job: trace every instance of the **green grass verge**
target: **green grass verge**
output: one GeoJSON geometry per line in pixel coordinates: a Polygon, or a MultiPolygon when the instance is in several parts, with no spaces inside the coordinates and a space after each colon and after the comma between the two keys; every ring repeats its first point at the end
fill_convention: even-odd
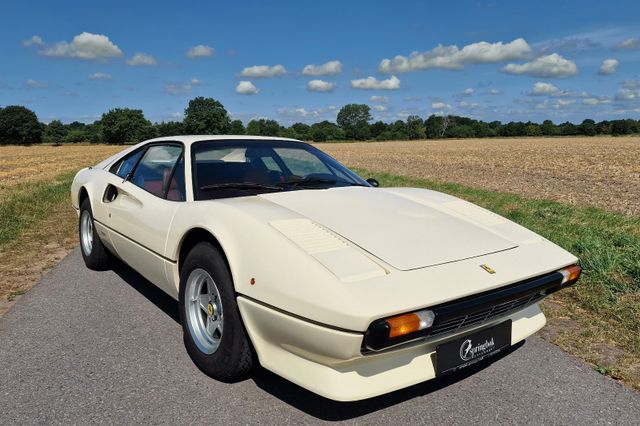
{"type": "Polygon", "coordinates": [[[588,310],[599,324],[593,324],[611,332],[608,336],[636,354],[640,353],[640,217],[631,217],[597,208],[569,205],[554,201],[529,199],[516,195],[471,188],[459,184],[441,183],[420,179],[356,169],[361,176],[372,176],[379,180],[381,186],[406,186],[426,188],[450,194],[482,206],[526,227],[554,242],[579,257],[583,272],[582,279],[570,294],[581,308],[588,310]]]}
{"type": "Polygon", "coordinates": [[[65,201],[70,202],[69,189],[75,172],[62,174],[50,181],[22,184],[10,190],[0,203],[0,248],[11,242],[41,219],[52,211],[53,206],[65,201]]]}

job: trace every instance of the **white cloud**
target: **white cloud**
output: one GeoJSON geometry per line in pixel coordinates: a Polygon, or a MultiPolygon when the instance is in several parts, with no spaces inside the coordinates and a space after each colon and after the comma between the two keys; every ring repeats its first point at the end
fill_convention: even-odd
{"type": "Polygon", "coordinates": [[[450,105],[443,102],[439,102],[439,101],[437,102],[432,102],[431,107],[433,109],[441,110],[442,109],[450,109],[451,107],[450,105]]]}
{"type": "Polygon", "coordinates": [[[552,109],[557,110],[564,109],[576,103],[575,99],[570,99],[566,100],[562,99],[554,100],[546,99],[542,102],[534,105],[534,108],[541,110],[552,109]]]}
{"type": "Polygon", "coordinates": [[[165,87],[165,91],[170,94],[173,95],[178,95],[191,93],[192,91],[193,86],[190,84],[167,84],[165,87]]]}
{"type": "Polygon", "coordinates": [[[574,104],[576,101],[573,99],[559,99],[557,102],[558,105],[562,107],[574,104]]]}
{"type": "Polygon", "coordinates": [[[336,83],[332,83],[321,80],[312,80],[307,83],[307,88],[309,91],[318,92],[329,92],[333,90],[336,86],[336,83]]]}
{"type": "Polygon", "coordinates": [[[42,39],[42,38],[36,35],[35,35],[30,38],[31,39],[24,40],[21,42],[24,47],[39,46],[45,45],[42,39]]]}
{"type": "Polygon", "coordinates": [[[188,94],[192,92],[194,86],[202,85],[202,81],[196,78],[192,78],[189,83],[183,84],[176,84],[174,83],[165,85],[165,91],[172,95],[177,95],[188,94]]]}
{"type": "Polygon", "coordinates": [[[577,74],[577,67],[574,62],[566,59],[556,53],[539,57],[530,62],[522,64],[508,64],[502,68],[502,72],[519,75],[525,74],[530,76],[548,78],[559,78],[571,76],[577,74]]]}
{"type": "Polygon", "coordinates": [[[100,72],[95,72],[97,73],[90,74],[87,78],[91,80],[111,80],[112,78],[113,77],[109,74],[100,72]]]}
{"type": "Polygon", "coordinates": [[[532,50],[524,39],[518,38],[508,43],[496,42],[497,43],[480,42],[467,45],[461,49],[456,45],[444,46],[440,44],[431,50],[424,52],[413,52],[407,57],[399,55],[391,59],[383,59],[379,65],[379,71],[385,73],[398,73],[437,68],[455,70],[463,68],[465,65],[485,63],[495,63],[526,58],[532,50]]]}
{"type": "Polygon", "coordinates": [[[550,83],[536,82],[533,87],[533,90],[529,93],[532,95],[537,96],[552,95],[560,91],[555,85],[550,83]]]}
{"type": "Polygon", "coordinates": [[[460,107],[464,109],[476,109],[481,107],[482,106],[478,103],[469,103],[464,101],[460,101],[459,104],[460,107]]]}
{"type": "Polygon", "coordinates": [[[536,82],[533,87],[532,91],[527,94],[534,96],[552,96],[557,97],[573,95],[578,96],[586,96],[588,95],[584,92],[581,94],[572,93],[567,90],[562,90],[550,83],[540,82],[536,82]]]}
{"type": "Polygon", "coordinates": [[[582,100],[582,104],[589,106],[595,106],[599,105],[610,104],[611,102],[612,101],[608,98],[604,97],[600,98],[590,97],[582,100]]]}
{"type": "Polygon", "coordinates": [[[310,124],[316,122],[326,119],[331,121],[335,120],[339,108],[333,105],[327,105],[329,106],[313,109],[309,109],[302,107],[281,108],[277,109],[277,113],[282,123],[292,124],[296,122],[305,122],[310,124]]]}
{"type": "Polygon", "coordinates": [[[617,50],[618,49],[640,49],[640,38],[629,38],[616,45],[617,50]]]}
{"type": "Polygon", "coordinates": [[[252,82],[248,81],[240,81],[235,89],[236,93],[246,95],[251,95],[258,94],[259,90],[252,82]]]}
{"type": "Polygon", "coordinates": [[[619,61],[615,59],[605,59],[602,63],[599,70],[599,74],[602,75],[610,75],[615,73],[619,64],[619,61]]]}
{"type": "Polygon", "coordinates": [[[311,64],[304,67],[302,73],[305,75],[312,76],[333,75],[338,74],[342,72],[342,66],[341,62],[337,60],[333,60],[328,62],[321,65],[315,65],[311,64]]]}
{"type": "Polygon", "coordinates": [[[257,78],[265,78],[276,77],[282,75],[286,73],[286,68],[282,65],[278,64],[273,66],[263,65],[258,65],[244,68],[240,75],[240,76],[244,77],[257,78]]]}
{"type": "Polygon", "coordinates": [[[144,53],[136,53],[133,57],[126,61],[127,64],[131,66],[147,66],[156,65],[157,63],[156,59],[152,56],[148,54],[144,53]]]}
{"type": "Polygon", "coordinates": [[[640,80],[625,80],[622,85],[623,88],[628,89],[634,90],[636,89],[640,89],[640,80]]]}
{"type": "Polygon", "coordinates": [[[116,57],[121,57],[123,54],[119,47],[110,41],[110,39],[105,35],[83,32],[73,38],[71,42],[59,42],[44,48],[39,53],[45,56],[72,58],[86,60],[106,60],[116,57]]]}
{"type": "Polygon", "coordinates": [[[209,46],[201,44],[191,47],[187,50],[186,55],[189,58],[211,57],[214,53],[214,49],[209,46]]]}
{"type": "Polygon", "coordinates": [[[463,96],[470,96],[474,94],[475,92],[476,91],[472,88],[465,88],[461,94],[463,96]]]}
{"type": "Polygon", "coordinates": [[[27,87],[32,89],[35,88],[46,88],[49,86],[45,83],[43,83],[32,79],[28,79],[26,82],[27,87]]]}
{"type": "Polygon", "coordinates": [[[488,89],[485,93],[485,94],[492,95],[503,95],[504,93],[502,90],[493,88],[494,89],[488,89]]]}
{"type": "Polygon", "coordinates": [[[400,80],[396,76],[392,75],[390,78],[383,80],[378,80],[372,76],[367,77],[367,78],[351,80],[351,87],[357,89],[372,90],[370,89],[391,90],[396,90],[400,88],[400,80]]]}
{"type": "Polygon", "coordinates": [[[383,105],[375,105],[371,107],[374,111],[379,112],[383,112],[388,110],[387,106],[383,105]]]}
{"type": "Polygon", "coordinates": [[[385,103],[389,101],[388,97],[384,96],[382,96],[374,95],[369,98],[370,102],[378,102],[385,103]]]}
{"type": "Polygon", "coordinates": [[[615,96],[615,101],[630,102],[640,102],[640,90],[624,88],[618,91],[615,96]]]}

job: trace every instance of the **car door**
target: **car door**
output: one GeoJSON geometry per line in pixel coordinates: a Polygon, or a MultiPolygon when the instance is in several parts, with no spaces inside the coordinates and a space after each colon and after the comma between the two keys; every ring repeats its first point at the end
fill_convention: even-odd
{"type": "Polygon", "coordinates": [[[125,262],[166,292],[173,295],[176,288],[169,283],[165,270],[165,263],[175,261],[165,257],[166,240],[172,220],[181,203],[185,200],[184,159],[184,148],[181,144],[171,143],[153,143],[146,148],[133,168],[127,172],[123,180],[113,185],[117,195],[105,194],[108,204],[108,215],[107,224],[111,232],[111,239],[118,254],[125,262]]]}

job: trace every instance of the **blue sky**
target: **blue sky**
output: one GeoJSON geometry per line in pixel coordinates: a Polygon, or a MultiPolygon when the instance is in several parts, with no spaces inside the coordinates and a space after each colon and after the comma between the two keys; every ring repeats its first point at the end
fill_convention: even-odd
{"type": "Polygon", "coordinates": [[[220,100],[233,117],[246,121],[258,117],[274,118],[284,124],[335,119],[338,108],[347,103],[366,103],[372,106],[374,117],[390,122],[410,115],[457,114],[489,120],[580,121],[586,117],[598,120],[625,117],[640,118],[640,2],[624,1],[458,1],[380,1],[212,2],[108,1],[16,1],[3,1],[0,30],[0,105],[22,104],[34,110],[42,121],[92,121],[112,107],[142,108],[151,121],[180,119],[189,99],[201,95],[220,100]]]}

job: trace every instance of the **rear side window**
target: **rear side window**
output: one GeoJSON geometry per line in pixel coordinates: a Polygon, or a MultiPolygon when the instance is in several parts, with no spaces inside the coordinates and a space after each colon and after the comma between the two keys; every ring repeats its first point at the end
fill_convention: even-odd
{"type": "Polygon", "coordinates": [[[136,168],[130,181],[137,186],[159,197],[169,199],[175,201],[183,201],[185,192],[184,185],[184,171],[183,150],[181,146],[173,145],[155,145],[148,148],[136,168]]]}
{"type": "Polygon", "coordinates": [[[110,168],[110,172],[115,174],[124,179],[129,175],[135,166],[144,152],[144,149],[141,149],[130,155],[122,159],[117,162],[110,168]]]}

